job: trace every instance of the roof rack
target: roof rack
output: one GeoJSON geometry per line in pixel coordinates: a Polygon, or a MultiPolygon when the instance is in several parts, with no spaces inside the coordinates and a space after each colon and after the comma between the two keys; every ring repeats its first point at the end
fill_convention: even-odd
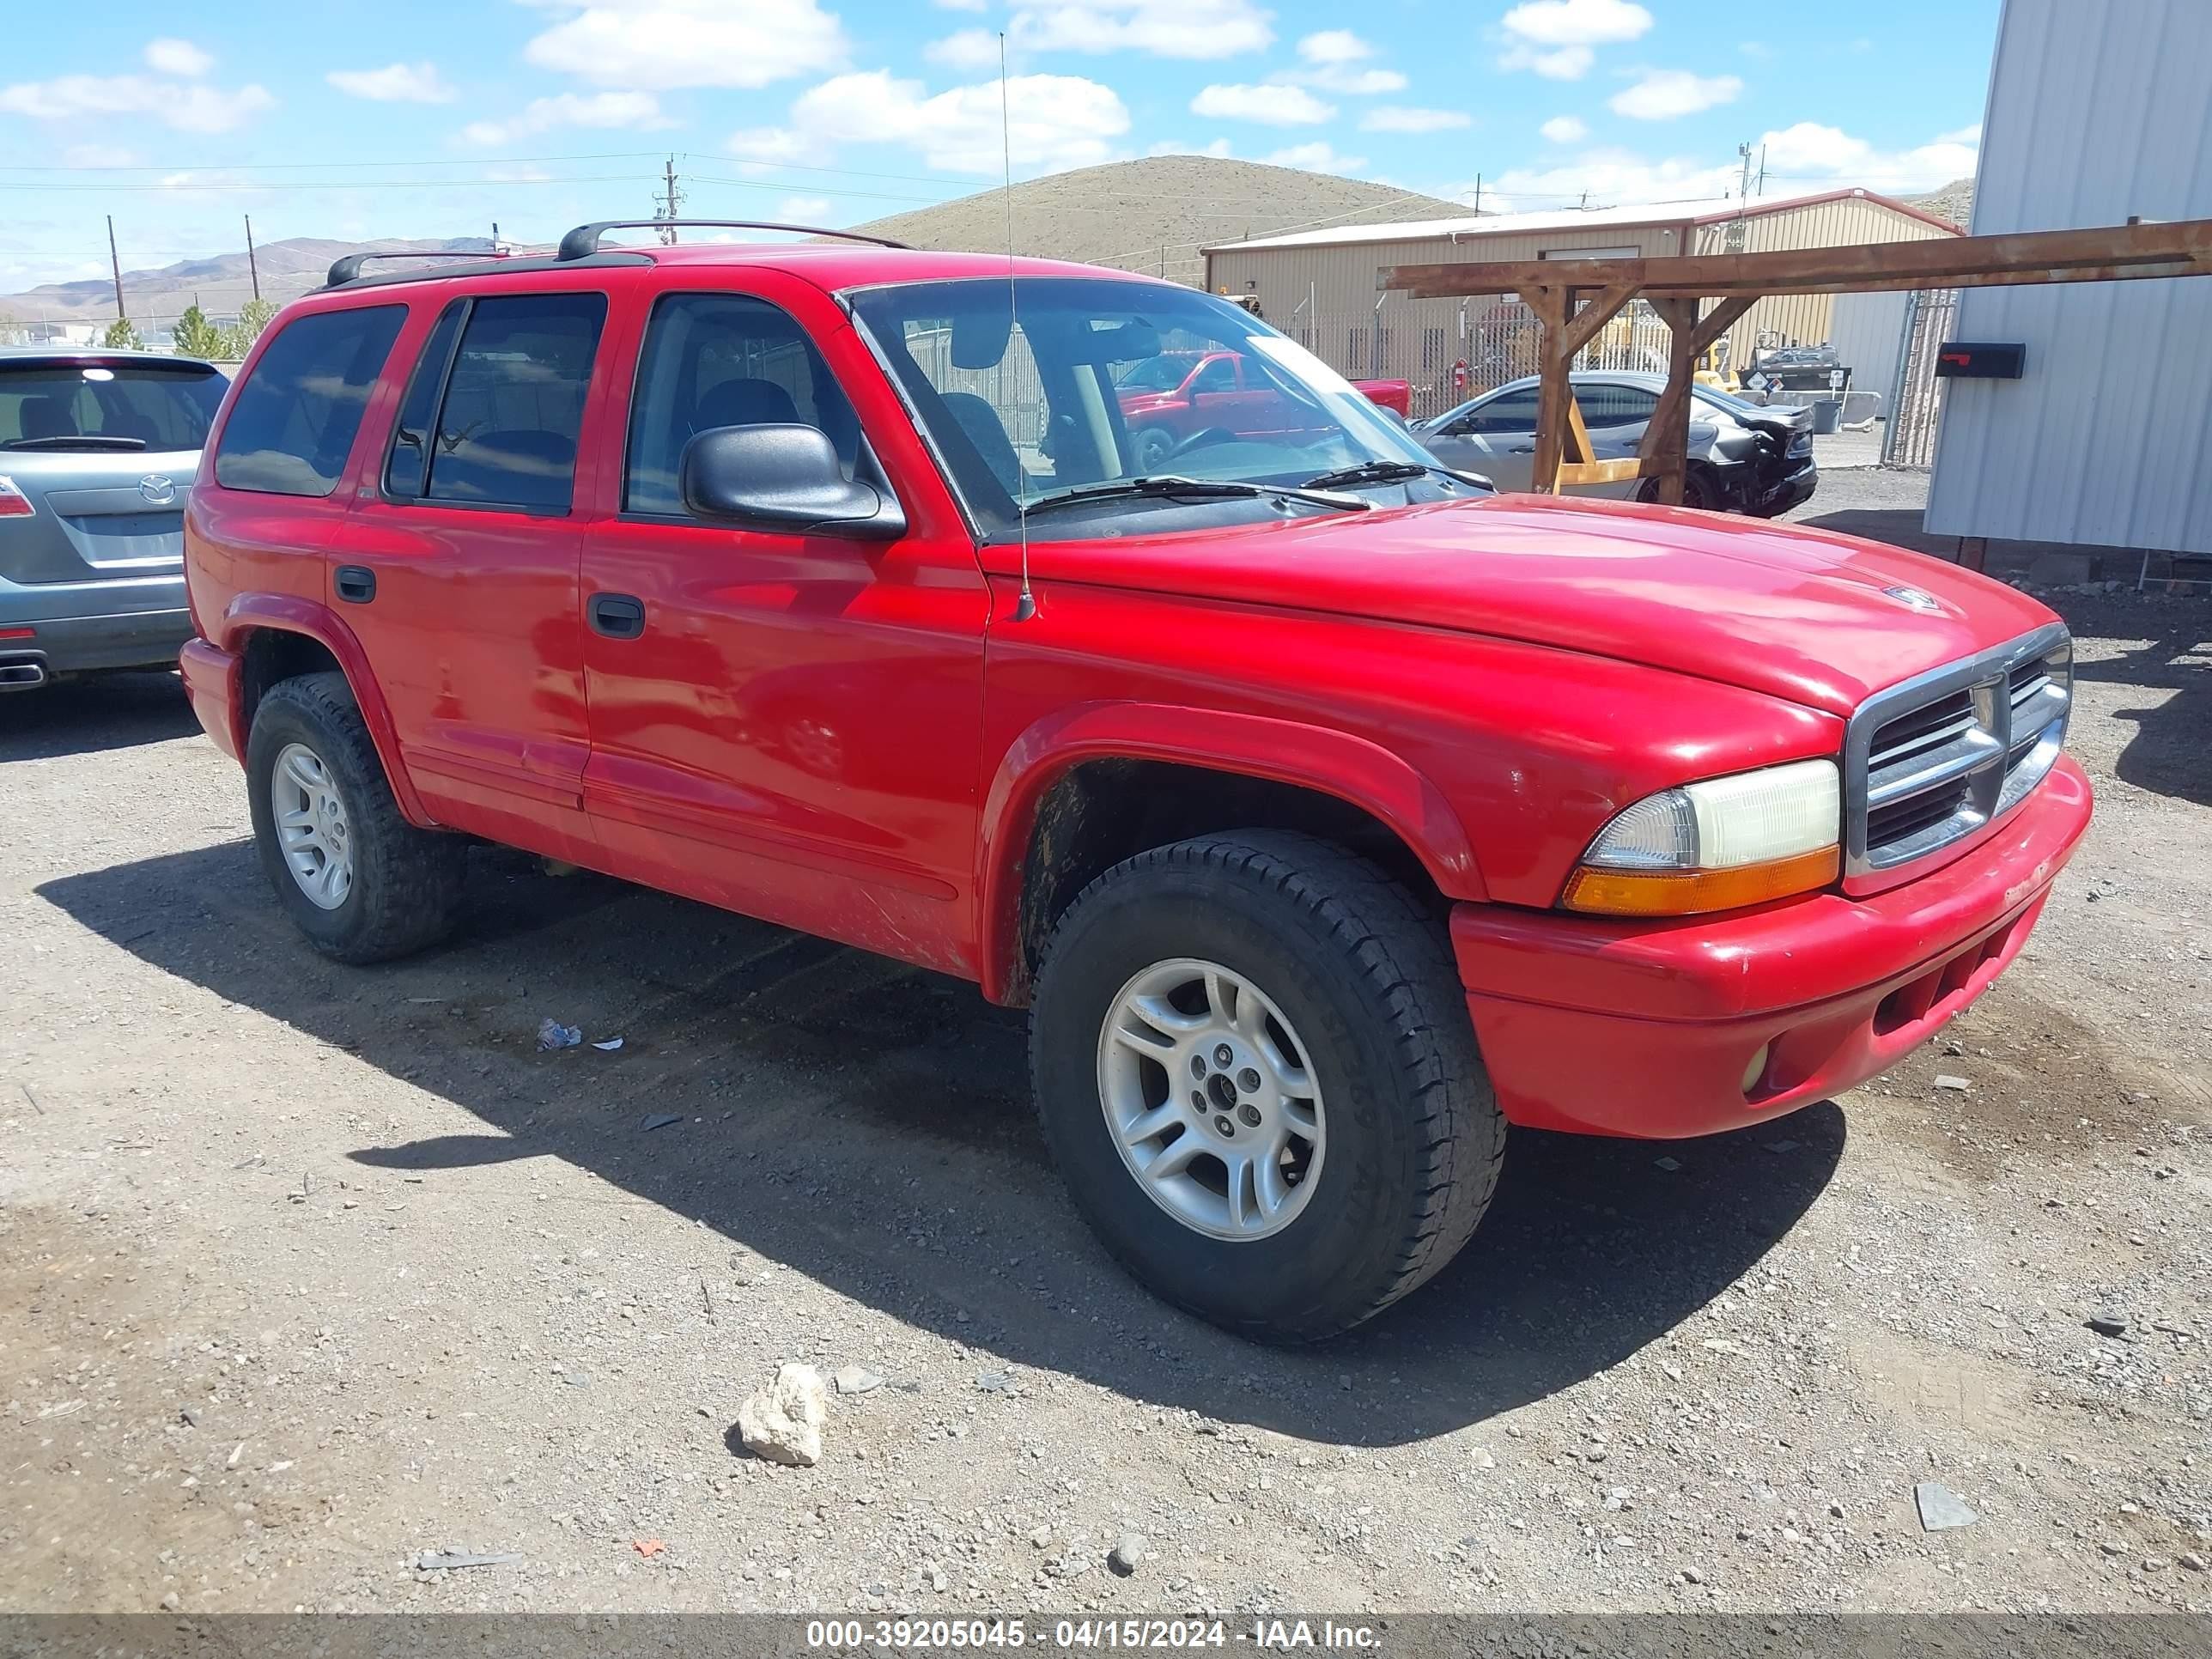
{"type": "Polygon", "coordinates": [[[570,230],[561,239],[555,258],[566,263],[597,254],[603,235],[611,230],[625,228],[663,229],[682,228],[745,229],[780,232],[856,241],[896,249],[905,249],[908,245],[894,240],[854,231],[768,222],[665,218],[601,222],[585,224],[570,230]]]}
{"type": "Polygon", "coordinates": [[[473,259],[504,259],[512,256],[507,250],[493,250],[480,252],[446,250],[424,250],[358,252],[340,257],[329,268],[325,286],[332,288],[357,279],[363,265],[371,261],[400,259],[430,259],[450,260],[473,259]]]}

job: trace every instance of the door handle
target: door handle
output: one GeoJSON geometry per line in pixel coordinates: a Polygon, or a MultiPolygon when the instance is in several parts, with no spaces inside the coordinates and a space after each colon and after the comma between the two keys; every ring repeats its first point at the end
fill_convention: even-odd
{"type": "Polygon", "coordinates": [[[365,567],[347,565],[336,568],[333,575],[333,587],[338,598],[349,603],[366,604],[374,599],[376,589],[375,572],[365,567]]]}
{"type": "Polygon", "coordinates": [[[610,639],[635,639],[643,635],[645,623],[645,609],[641,600],[632,595],[606,592],[592,593],[587,604],[587,617],[592,630],[610,639]]]}

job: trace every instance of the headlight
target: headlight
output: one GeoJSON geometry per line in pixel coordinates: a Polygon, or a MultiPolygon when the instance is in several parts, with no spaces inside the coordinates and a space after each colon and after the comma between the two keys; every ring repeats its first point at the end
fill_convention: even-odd
{"type": "Polygon", "coordinates": [[[1738,908],[1826,886],[1836,879],[1839,869],[1840,790],[1837,765],[1824,759],[1800,762],[1664,790],[1617,814],[1592,842],[1567,884],[1562,902],[1566,908],[1593,914],[1640,916],[1682,915],[1738,908]]]}

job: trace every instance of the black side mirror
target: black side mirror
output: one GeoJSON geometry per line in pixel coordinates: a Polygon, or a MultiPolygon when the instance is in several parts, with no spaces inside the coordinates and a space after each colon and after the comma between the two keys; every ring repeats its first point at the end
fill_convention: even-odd
{"type": "Polygon", "coordinates": [[[894,540],[906,532],[907,521],[896,500],[882,489],[845,477],[838,454],[827,435],[814,427],[796,424],[754,424],[712,428],[696,434],[685,444],[679,460],[678,486],[687,510],[700,518],[797,534],[817,534],[870,540],[894,540]]]}

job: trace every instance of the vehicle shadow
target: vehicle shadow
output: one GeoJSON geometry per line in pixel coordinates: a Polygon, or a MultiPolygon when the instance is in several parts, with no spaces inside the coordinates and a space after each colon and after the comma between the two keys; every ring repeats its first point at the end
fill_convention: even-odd
{"type": "MultiPolygon", "coordinates": [[[[2136,730],[2114,762],[2115,775],[2136,787],[2202,805],[2212,805],[2212,754],[2203,738],[2212,714],[2212,606],[2207,606],[2178,629],[2166,622],[2166,636],[2114,656],[2076,657],[2076,680],[2109,684],[2153,695],[2157,700],[2109,711],[2112,720],[2131,723],[2136,730]]],[[[2078,641],[2124,632],[2124,627],[2090,632],[2069,616],[2078,641]]]]}
{"type": "Polygon", "coordinates": [[[34,690],[0,693],[0,763],[106,751],[192,735],[200,730],[177,675],[171,671],[108,674],[58,683],[34,690]]]}
{"type": "Polygon", "coordinates": [[[958,982],[597,877],[548,878],[515,854],[479,855],[468,916],[453,946],[387,969],[349,969],[323,961],[299,940],[268,893],[248,842],[239,841],[49,881],[39,895],[151,964],[291,1025],[464,1109],[477,1123],[445,1135],[354,1149],[357,1166],[452,1172],[450,1210],[417,1212],[468,1249],[470,1172],[517,1158],[556,1156],[753,1252],[897,1318],[1021,1366],[1073,1376],[1139,1401],[1326,1443],[1391,1445],[1462,1429],[1622,1363],[1731,1286],[1798,1220],[1830,1181],[1845,1142],[1844,1115],[1827,1103],[1765,1130],[1666,1146],[1516,1133],[1498,1199],[1471,1246],[1437,1279],[1359,1331],[1313,1348],[1272,1351],[1231,1337],[1164,1306],[1122,1275],[1085,1229],[1056,1183],[1028,1103],[1024,1021],[958,982]],[[625,1041],[620,1052],[536,1050],[544,1016],[625,1041]]]}

